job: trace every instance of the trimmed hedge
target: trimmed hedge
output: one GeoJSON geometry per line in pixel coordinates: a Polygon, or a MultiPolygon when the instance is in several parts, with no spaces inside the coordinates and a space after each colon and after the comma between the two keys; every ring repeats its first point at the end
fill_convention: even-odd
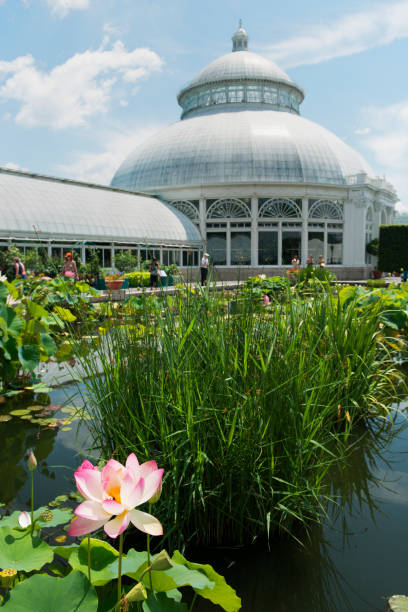
{"type": "Polygon", "coordinates": [[[129,279],[129,287],[142,287],[149,286],[150,282],[150,273],[147,271],[135,271],[124,274],[125,278],[129,279]]]}
{"type": "Polygon", "coordinates": [[[380,225],[379,239],[378,262],[377,266],[379,270],[386,272],[399,271],[401,268],[408,269],[408,225],[380,225]]]}

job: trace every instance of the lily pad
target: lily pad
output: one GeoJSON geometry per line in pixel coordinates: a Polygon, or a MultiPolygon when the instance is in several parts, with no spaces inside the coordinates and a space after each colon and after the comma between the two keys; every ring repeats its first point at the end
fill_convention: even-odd
{"type": "Polygon", "coordinates": [[[61,431],[71,431],[72,429],[72,427],[65,426],[61,428],[61,431]]]}
{"type": "Polygon", "coordinates": [[[6,422],[12,419],[12,416],[8,415],[1,415],[0,418],[0,422],[6,422]]]}
{"type": "Polygon", "coordinates": [[[46,563],[50,563],[53,558],[53,552],[50,546],[47,544],[36,535],[32,536],[29,529],[23,531],[14,529],[7,526],[0,526],[0,567],[21,570],[28,572],[41,569],[46,563]]]}
{"type": "Polygon", "coordinates": [[[17,612],[44,612],[44,610],[54,610],[60,612],[96,612],[98,605],[98,599],[94,588],[81,572],[73,572],[64,578],[56,578],[46,575],[35,575],[17,585],[10,593],[10,597],[4,607],[17,612]]]}
{"type": "MultiPolygon", "coordinates": [[[[32,405],[34,406],[30,406],[27,408],[31,411],[42,411],[44,410],[44,406],[40,405],[32,405]]],[[[47,411],[49,408],[50,407],[46,407],[47,411]]]]}
{"type": "Polygon", "coordinates": [[[30,410],[28,409],[15,409],[17,410],[10,411],[10,415],[15,416],[19,416],[28,415],[30,414],[30,410]]]}
{"type": "Polygon", "coordinates": [[[78,408],[74,406],[65,406],[61,408],[61,412],[67,414],[73,414],[77,412],[78,408]]]}

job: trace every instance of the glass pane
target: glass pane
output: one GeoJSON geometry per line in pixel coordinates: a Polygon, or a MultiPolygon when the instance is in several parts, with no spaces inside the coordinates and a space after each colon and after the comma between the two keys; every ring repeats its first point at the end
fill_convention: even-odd
{"type": "Polygon", "coordinates": [[[111,257],[111,250],[110,248],[108,249],[103,249],[103,253],[104,261],[103,266],[107,268],[111,267],[112,266],[111,257]]]}
{"type": "Polygon", "coordinates": [[[327,252],[328,264],[342,264],[343,246],[343,233],[328,233],[328,247],[327,252]]]}
{"type": "Polygon", "coordinates": [[[277,265],[278,261],[278,232],[264,232],[260,231],[258,234],[258,261],[259,265],[277,265]]]}
{"type": "Polygon", "coordinates": [[[213,232],[211,233],[207,233],[207,249],[212,261],[215,265],[226,265],[226,232],[213,232]]]}
{"type": "Polygon", "coordinates": [[[282,234],[282,264],[287,265],[291,264],[291,262],[295,255],[300,257],[301,249],[301,232],[283,231],[282,234]]]}
{"type": "Polygon", "coordinates": [[[319,256],[324,254],[324,232],[308,232],[308,256],[312,256],[316,265],[319,259],[319,256]]]}
{"type": "Polygon", "coordinates": [[[231,265],[251,265],[251,236],[250,232],[231,232],[231,265]]]}

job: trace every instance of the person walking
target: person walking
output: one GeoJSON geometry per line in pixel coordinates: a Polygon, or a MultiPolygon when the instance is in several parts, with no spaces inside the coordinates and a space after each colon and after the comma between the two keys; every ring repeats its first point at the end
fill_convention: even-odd
{"type": "Polygon", "coordinates": [[[202,257],[200,266],[201,280],[201,284],[203,287],[206,283],[208,273],[209,263],[209,255],[208,253],[204,253],[203,257],[202,257]]]}
{"type": "Polygon", "coordinates": [[[80,280],[79,279],[76,263],[73,258],[72,253],[66,252],[64,259],[64,263],[62,269],[62,276],[68,278],[72,278],[76,281],[80,280]]]}
{"type": "Polygon", "coordinates": [[[14,278],[20,278],[27,279],[27,276],[25,268],[19,257],[15,257],[13,258],[14,264],[14,278]]]}
{"type": "Polygon", "coordinates": [[[315,263],[312,255],[309,255],[306,261],[306,265],[307,267],[314,266],[315,263]]]}
{"type": "Polygon", "coordinates": [[[160,268],[159,262],[158,262],[157,258],[153,257],[152,261],[149,267],[150,273],[150,288],[156,287],[157,289],[158,285],[158,272],[160,268]]]}
{"type": "Polygon", "coordinates": [[[319,268],[323,268],[325,267],[325,263],[323,255],[319,255],[319,259],[318,264],[319,268]]]}

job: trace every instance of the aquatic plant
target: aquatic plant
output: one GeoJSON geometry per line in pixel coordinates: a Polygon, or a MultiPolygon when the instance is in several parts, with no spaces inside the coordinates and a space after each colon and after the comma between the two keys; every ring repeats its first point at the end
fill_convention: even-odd
{"type": "Polygon", "coordinates": [[[153,457],[165,469],[167,489],[175,490],[174,497],[157,502],[165,523],[177,525],[177,529],[166,533],[165,538],[172,543],[239,544],[251,542],[258,536],[281,532],[298,536],[298,526],[321,520],[331,497],[325,477],[331,464],[341,460],[346,451],[349,433],[357,421],[366,421],[379,416],[387,418],[389,404],[396,393],[399,376],[392,359],[392,349],[381,340],[380,313],[375,307],[363,311],[352,301],[345,306],[328,292],[307,300],[293,294],[288,288],[282,299],[272,301],[263,308],[261,298],[251,296],[241,300],[238,311],[225,308],[225,296],[200,290],[162,299],[146,298],[137,312],[138,320],[113,320],[102,344],[82,360],[87,390],[84,400],[93,417],[89,422],[96,445],[104,457],[113,456],[121,461],[132,451],[143,457],[153,457]]]}

